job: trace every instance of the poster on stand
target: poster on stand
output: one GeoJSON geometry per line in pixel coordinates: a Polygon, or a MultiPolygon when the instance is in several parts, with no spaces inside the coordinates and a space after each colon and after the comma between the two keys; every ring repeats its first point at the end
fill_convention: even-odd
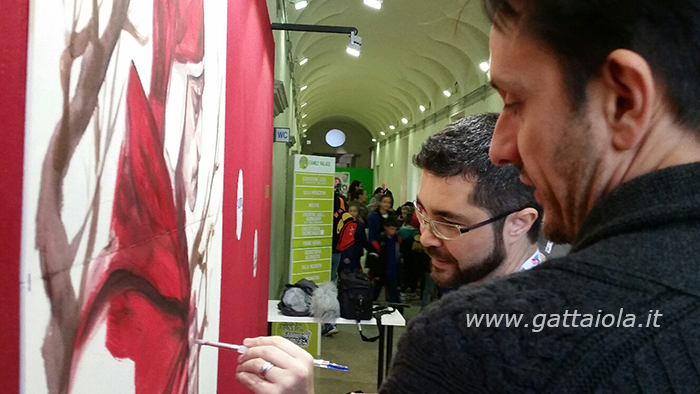
{"type": "Polygon", "coordinates": [[[332,243],[333,205],[335,178],[335,158],[305,155],[295,155],[291,158],[294,162],[293,183],[292,225],[290,283],[295,283],[299,280],[305,278],[312,280],[317,283],[330,280],[332,243]]]}

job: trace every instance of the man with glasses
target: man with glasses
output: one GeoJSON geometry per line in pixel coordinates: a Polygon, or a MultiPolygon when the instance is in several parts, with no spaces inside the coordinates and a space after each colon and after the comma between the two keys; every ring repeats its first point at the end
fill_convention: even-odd
{"type": "Polygon", "coordinates": [[[497,167],[490,162],[489,149],[491,137],[499,114],[490,113],[471,116],[446,126],[442,131],[428,138],[413,161],[416,166],[423,170],[415,204],[417,216],[421,226],[421,243],[431,259],[431,276],[438,286],[450,287],[479,282],[534,267],[542,262],[537,246],[538,235],[542,218],[531,187],[525,185],[520,182],[517,169],[511,166],[497,167]]]}
{"type": "MultiPolygon", "coordinates": [[[[414,203],[422,232],[421,243],[431,259],[432,269],[431,276],[439,286],[458,286],[470,283],[477,283],[531,268],[541,263],[537,243],[542,216],[531,187],[520,183],[517,169],[511,166],[497,167],[489,159],[489,147],[498,114],[488,113],[471,116],[453,123],[427,140],[413,160],[415,165],[423,170],[420,188],[414,203]]],[[[389,392],[405,390],[423,393],[445,392],[422,381],[418,386],[405,383],[422,377],[421,371],[440,369],[446,374],[464,375],[468,371],[450,369],[450,365],[435,360],[455,351],[451,349],[434,347],[435,341],[449,340],[458,343],[464,339],[445,337],[444,333],[458,331],[464,320],[444,321],[450,316],[453,303],[470,302],[470,298],[460,301],[462,292],[454,292],[415,317],[402,337],[391,371],[383,387],[390,387],[389,392]],[[441,328],[433,326],[426,331],[426,321],[440,321],[441,328]],[[431,349],[432,357],[414,352],[414,349],[431,349]],[[443,312],[443,301],[453,300],[449,308],[443,312]],[[394,376],[393,368],[397,368],[402,374],[394,376]]],[[[252,348],[241,359],[237,379],[257,392],[313,392],[313,368],[309,366],[311,357],[302,350],[280,338],[255,338],[243,342],[252,348]],[[261,379],[255,373],[267,359],[262,356],[265,352],[282,354],[275,364],[279,378],[272,382],[261,379]]]]}

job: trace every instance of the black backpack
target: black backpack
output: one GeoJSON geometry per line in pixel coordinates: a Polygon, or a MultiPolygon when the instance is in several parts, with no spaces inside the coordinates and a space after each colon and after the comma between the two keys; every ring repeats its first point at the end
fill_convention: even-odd
{"type": "Polygon", "coordinates": [[[336,193],[334,197],[333,231],[333,252],[338,252],[346,250],[355,243],[355,233],[357,229],[357,223],[348,211],[348,206],[343,197],[336,193]]]}
{"type": "Polygon", "coordinates": [[[342,318],[359,321],[362,320],[368,320],[372,318],[372,286],[368,276],[363,273],[344,271],[339,275],[338,290],[338,298],[340,306],[340,314],[342,318]]]}

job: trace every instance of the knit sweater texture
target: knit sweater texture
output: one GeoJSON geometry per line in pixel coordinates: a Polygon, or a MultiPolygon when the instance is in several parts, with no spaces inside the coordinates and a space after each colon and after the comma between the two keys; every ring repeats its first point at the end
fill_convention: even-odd
{"type": "Polygon", "coordinates": [[[389,375],[380,389],[380,393],[700,393],[700,163],[663,169],[637,178],[618,187],[599,201],[585,219],[569,255],[526,271],[479,285],[466,286],[430,306],[411,320],[399,342],[389,375]],[[563,316],[567,312],[598,316],[615,315],[613,327],[581,327],[581,316],[574,327],[570,317],[565,328],[560,320],[557,327],[535,327],[533,317],[545,313],[547,325],[555,325],[552,314],[563,316]],[[468,314],[523,314],[519,328],[505,327],[505,319],[498,327],[469,324],[468,314]],[[621,307],[624,321],[628,314],[636,316],[634,327],[616,327],[621,307]],[[658,312],[657,327],[647,327],[650,311],[658,312]]]}

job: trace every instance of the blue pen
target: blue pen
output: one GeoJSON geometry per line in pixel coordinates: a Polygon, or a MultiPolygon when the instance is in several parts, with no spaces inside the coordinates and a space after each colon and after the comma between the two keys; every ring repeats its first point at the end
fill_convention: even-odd
{"type": "MultiPolygon", "coordinates": [[[[236,351],[241,354],[246,352],[249,348],[245,346],[241,345],[237,345],[219,342],[207,341],[199,339],[195,339],[195,344],[215,347],[236,351]]],[[[317,367],[347,372],[349,369],[347,366],[341,365],[327,361],[327,360],[314,359],[314,366],[317,367]]]]}

